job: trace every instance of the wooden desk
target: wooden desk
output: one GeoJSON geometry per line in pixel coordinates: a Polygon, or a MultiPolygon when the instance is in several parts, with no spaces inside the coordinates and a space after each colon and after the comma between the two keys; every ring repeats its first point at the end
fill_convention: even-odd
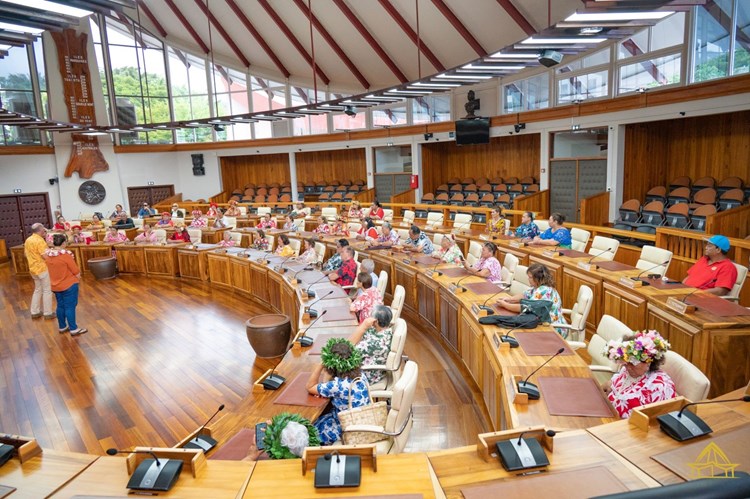
{"type": "Polygon", "coordinates": [[[141,273],[156,277],[176,277],[180,271],[177,259],[177,250],[185,246],[185,243],[173,244],[132,244],[123,243],[114,246],[119,272],[126,273],[141,273]]]}
{"type": "MultiPolygon", "coordinates": [[[[621,420],[610,424],[589,428],[588,432],[624,458],[636,465],[645,473],[663,485],[681,483],[685,480],[650,458],[654,455],[669,451],[685,444],[674,440],[661,431],[656,420],[650,427],[649,431],[645,432],[629,424],[627,420],[621,420]]],[[[737,402],[731,403],[700,406],[697,412],[704,421],[713,429],[714,433],[700,438],[707,444],[716,436],[750,422],[750,410],[746,406],[750,404],[737,402]]]]}
{"type": "Polygon", "coordinates": [[[76,261],[83,275],[84,274],[89,271],[88,260],[92,258],[103,257],[111,257],[113,244],[96,241],[89,244],[73,244],[68,246],[67,248],[74,253],[76,261]]]}
{"type": "Polygon", "coordinates": [[[27,260],[26,259],[24,249],[23,244],[11,247],[11,253],[12,263],[13,269],[17,276],[29,276],[30,274],[27,260]]]}
{"type": "Polygon", "coordinates": [[[382,455],[377,457],[378,472],[373,472],[369,465],[363,463],[361,483],[359,488],[318,489],[314,487],[314,471],[309,471],[303,476],[301,472],[301,460],[258,461],[243,498],[259,498],[282,497],[286,498],[376,496],[395,494],[421,494],[425,499],[438,497],[442,497],[441,491],[432,484],[430,464],[425,453],[411,454],[403,453],[398,455],[382,455]]]}
{"type": "Polygon", "coordinates": [[[179,269],[179,273],[182,278],[194,279],[198,279],[205,282],[209,280],[207,256],[208,252],[217,249],[219,245],[205,244],[197,244],[178,248],[177,253],[177,260],[179,269]]]}
{"type": "MultiPolygon", "coordinates": [[[[589,468],[595,466],[603,466],[609,469],[630,491],[658,485],[652,479],[582,430],[561,433],[554,437],[554,452],[547,452],[550,462],[549,473],[589,468]]],[[[471,485],[477,485],[497,480],[511,480],[516,479],[515,475],[504,470],[498,458],[493,456],[489,462],[479,458],[475,445],[442,451],[429,452],[428,457],[440,484],[447,498],[462,498],[461,488],[471,485]]],[[[530,489],[529,495],[533,497],[534,478],[523,478],[529,480],[530,489]]]]}
{"type": "Polygon", "coordinates": [[[26,498],[35,499],[47,497],[81,472],[93,462],[97,460],[97,456],[85,454],[65,452],[50,450],[44,450],[42,454],[31,459],[22,465],[15,457],[0,468],[0,484],[18,488],[11,496],[14,499],[26,498]]]}
{"type": "MultiPolygon", "coordinates": [[[[158,497],[171,497],[203,499],[208,497],[234,499],[244,492],[254,467],[254,462],[208,460],[204,469],[199,472],[199,476],[194,479],[189,469],[183,469],[174,487],[169,492],[159,492],[158,497]]],[[[109,495],[123,497],[128,495],[127,483],[129,479],[124,457],[103,456],[52,496],[56,498],[69,498],[88,495],[105,496],[109,495]]]]}

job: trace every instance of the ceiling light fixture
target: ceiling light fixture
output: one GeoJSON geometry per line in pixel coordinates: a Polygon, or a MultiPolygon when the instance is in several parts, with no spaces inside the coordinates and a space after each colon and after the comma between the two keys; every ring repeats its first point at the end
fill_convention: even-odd
{"type": "Polygon", "coordinates": [[[0,22],[0,29],[17,32],[34,34],[35,35],[43,33],[45,31],[42,29],[36,28],[20,25],[2,22],[0,22]]]}
{"type": "Polygon", "coordinates": [[[649,20],[660,20],[674,13],[674,11],[652,11],[648,12],[616,12],[594,13],[575,13],[565,19],[565,22],[595,22],[618,21],[649,20]]]}
{"type": "Polygon", "coordinates": [[[535,59],[537,54],[529,53],[506,53],[498,52],[490,56],[490,58],[515,59],[535,59]]]}
{"type": "Polygon", "coordinates": [[[490,71],[508,71],[524,69],[526,67],[523,65],[481,65],[467,64],[469,65],[462,66],[461,69],[473,70],[490,71]]]}
{"type": "Polygon", "coordinates": [[[606,38],[535,38],[531,37],[521,42],[521,44],[530,45],[554,45],[563,44],[561,45],[570,44],[594,44],[603,42],[607,40],[606,38]]]}
{"type": "Polygon", "coordinates": [[[94,12],[45,0],[3,0],[3,2],[16,4],[25,7],[29,7],[75,17],[85,17],[90,15],[94,12]]]}
{"type": "Polygon", "coordinates": [[[494,76],[486,75],[478,75],[469,77],[464,75],[452,75],[442,74],[435,77],[436,78],[454,79],[461,80],[472,79],[481,80],[490,79],[494,76]]]}

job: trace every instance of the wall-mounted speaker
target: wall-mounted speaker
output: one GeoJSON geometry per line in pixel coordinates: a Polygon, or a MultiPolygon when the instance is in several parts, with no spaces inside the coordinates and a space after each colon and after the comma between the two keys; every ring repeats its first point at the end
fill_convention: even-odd
{"type": "Polygon", "coordinates": [[[204,159],[203,154],[191,154],[192,162],[192,168],[194,176],[201,176],[205,175],[204,159]]]}

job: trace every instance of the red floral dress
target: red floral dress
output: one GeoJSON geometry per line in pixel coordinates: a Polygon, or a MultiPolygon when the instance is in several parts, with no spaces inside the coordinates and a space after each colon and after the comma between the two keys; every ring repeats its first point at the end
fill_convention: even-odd
{"type": "Polygon", "coordinates": [[[674,383],[667,373],[660,370],[654,371],[647,371],[646,374],[634,381],[630,378],[624,365],[620,371],[613,376],[611,382],[611,390],[607,396],[621,418],[625,419],[629,417],[633,409],[650,403],[672,399],[676,397],[674,383]]]}
{"type": "Polygon", "coordinates": [[[327,224],[323,224],[316,227],[313,232],[319,234],[323,234],[327,235],[330,234],[331,230],[329,225],[327,224]]]}
{"type": "Polygon", "coordinates": [[[383,304],[382,298],[377,288],[373,286],[363,291],[351,304],[351,310],[357,313],[360,325],[365,319],[370,318],[373,308],[377,305],[383,304]]]}

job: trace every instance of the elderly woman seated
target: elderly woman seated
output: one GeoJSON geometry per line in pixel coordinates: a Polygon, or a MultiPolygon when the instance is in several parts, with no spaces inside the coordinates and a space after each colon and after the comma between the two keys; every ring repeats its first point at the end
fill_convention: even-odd
{"type": "MultiPolygon", "coordinates": [[[[393,317],[391,309],[383,304],[374,306],[370,317],[365,318],[351,335],[349,339],[362,354],[363,358],[363,367],[375,365],[385,365],[391,346],[393,334],[391,325],[393,317]]],[[[367,370],[367,379],[372,384],[377,383],[385,377],[385,370],[367,370]]]]}
{"type": "Polygon", "coordinates": [[[433,252],[431,256],[434,258],[439,260],[444,263],[452,263],[458,265],[462,265],[464,258],[461,250],[455,242],[454,235],[450,234],[443,237],[441,241],[441,248],[433,252]]]}
{"type": "Polygon", "coordinates": [[[360,324],[369,318],[375,306],[383,303],[383,298],[377,288],[373,286],[371,275],[367,272],[360,272],[357,276],[357,287],[362,291],[353,301],[350,306],[350,311],[356,312],[360,324]]]}
{"type": "Polygon", "coordinates": [[[490,282],[498,283],[501,282],[502,278],[501,272],[502,268],[500,263],[495,256],[498,247],[492,242],[486,242],[482,247],[480,259],[472,266],[469,266],[468,262],[464,261],[465,268],[471,273],[478,276],[486,278],[490,282]]]}
{"type": "Polygon", "coordinates": [[[157,243],[157,234],[153,231],[149,223],[143,223],[143,232],[135,237],[134,240],[137,243],[157,243]]]}
{"type": "Polygon", "coordinates": [[[116,227],[112,226],[107,229],[107,231],[103,240],[106,243],[119,243],[128,241],[127,237],[124,233],[120,233],[116,227]]]}
{"type": "Polygon", "coordinates": [[[318,256],[315,250],[315,243],[314,239],[310,238],[306,238],[303,242],[304,248],[304,252],[296,259],[304,264],[313,265],[318,263],[318,256]]]}
{"type": "Polygon", "coordinates": [[[237,243],[232,239],[232,235],[229,231],[225,231],[223,234],[223,239],[218,243],[222,247],[234,247],[237,243]]]}

